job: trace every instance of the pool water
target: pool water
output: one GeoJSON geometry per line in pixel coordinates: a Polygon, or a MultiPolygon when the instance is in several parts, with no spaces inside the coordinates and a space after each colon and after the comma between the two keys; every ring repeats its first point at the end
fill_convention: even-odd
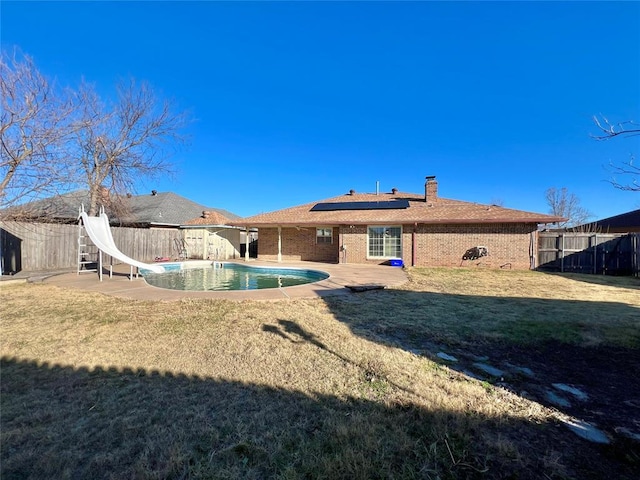
{"type": "Polygon", "coordinates": [[[149,271],[141,271],[147,283],[156,287],[176,290],[201,291],[252,290],[256,289],[279,288],[312,283],[329,278],[328,274],[320,271],[303,269],[262,267],[223,262],[201,262],[162,264],[165,268],[165,273],[153,273],[149,271]]]}

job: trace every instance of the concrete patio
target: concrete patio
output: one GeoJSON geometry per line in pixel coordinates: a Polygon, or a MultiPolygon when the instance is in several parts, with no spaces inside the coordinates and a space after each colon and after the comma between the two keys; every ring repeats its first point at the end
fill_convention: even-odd
{"type": "Polygon", "coordinates": [[[213,291],[201,292],[172,290],[154,287],[147,284],[142,277],[129,280],[129,267],[125,265],[115,266],[112,279],[105,272],[102,283],[95,272],[78,274],[76,272],[30,278],[30,281],[39,281],[65,288],[91,291],[117,297],[141,300],[174,301],[186,298],[244,300],[272,300],[322,297],[332,295],[347,295],[353,293],[345,286],[374,285],[388,287],[401,285],[407,281],[407,277],[402,268],[379,265],[345,264],[330,264],[311,262],[290,262],[280,263],[255,261],[250,264],[257,266],[287,267],[320,270],[331,275],[328,279],[315,283],[290,287],[257,290],[213,291]]]}

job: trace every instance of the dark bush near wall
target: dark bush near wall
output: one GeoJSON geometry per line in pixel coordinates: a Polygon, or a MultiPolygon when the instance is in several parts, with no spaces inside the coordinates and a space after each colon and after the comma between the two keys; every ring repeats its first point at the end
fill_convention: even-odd
{"type": "Polygon", "coordinates": [[[471,248],[467,250],[462,257],[462,260],[475,260],[488,255],[488,251],[486,247],[482,246],[477,246],[471,248]]]}
{"type": "Polygon", "coordinates": [[[624,234],[609,234],[558,232],[541,232],[539,235],[538,264],[537,270],[546,271],[629,276],[640,276],[640,234],[636,233],[624,234]]]}

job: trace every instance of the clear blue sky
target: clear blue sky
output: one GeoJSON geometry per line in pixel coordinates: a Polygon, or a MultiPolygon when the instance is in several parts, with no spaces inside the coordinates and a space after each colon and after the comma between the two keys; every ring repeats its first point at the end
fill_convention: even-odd
{"type": "Polygon", "coordinates": [[[471,2],[91,2],[4,2],[0,3],[2,48],[16,46],[34,58],[41,71],[64,84],[77,84],[82,75],[107,93],[121,77],[148,80],[163,96],[172,98],[197,120],[189,126],[190,146],[176,157],[178,177],[140,186],[139,194],[149,190],[172,191],[203,204],[246,216],[331,197],[350,190],[374,192],[378,180],[382,191],[423,192],[425,174],[438,176],[440,196],[481,203],[500,201],[507,207],[546,213],[544,193],[549,186],[568,187],[598,219],[640,207],[640,193],[618,191],[609,184],[608,162],[623,162],[633,153],[640,163],[640,136],[597,142],[588,136],[596,131],[591,116],[602,113],[614,122],[640,119],[640,2],[471,2]]]}

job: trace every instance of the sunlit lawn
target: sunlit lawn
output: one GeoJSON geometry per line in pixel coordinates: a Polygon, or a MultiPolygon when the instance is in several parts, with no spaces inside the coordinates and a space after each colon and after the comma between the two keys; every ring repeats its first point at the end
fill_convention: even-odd
{"type": "Polygon", "coordinates": [[[414,353],[391,339],[479,348],[499,342],[522,348],[550,340],[582,346],[613,345],[634,350],[640,348],[640,284],[637,279],[609,278],[594,283],[583,278],[524,272],[418,269],[410,271],[411,281],[401,288],[326,299],[270,302],[184,301],[169,303],[129,301],[81,291],[65,290],[42,283],[0,287],[2,324],[1,419],[1,478],[430,478],[579,478],[613,470],[623,475],[631,470],[559,426],[552,410],[483,381],[477,381],[414,353]]]}

